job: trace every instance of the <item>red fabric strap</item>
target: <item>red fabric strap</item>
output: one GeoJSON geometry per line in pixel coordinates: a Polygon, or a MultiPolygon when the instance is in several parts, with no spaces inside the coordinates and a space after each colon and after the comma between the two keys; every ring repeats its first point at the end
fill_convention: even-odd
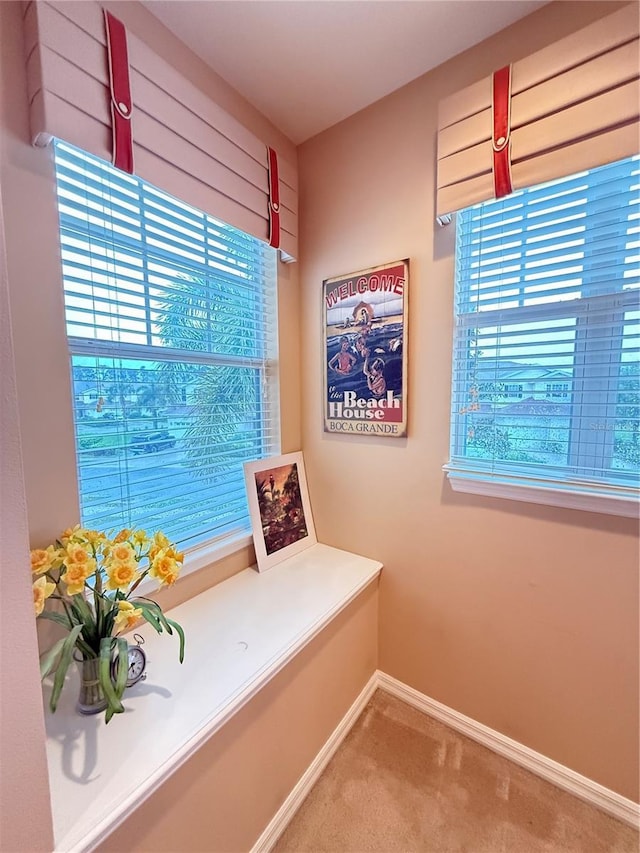
{"type": "Polygon", "coordinates": [[[280,206],[279,187],[278,164],[277,154],[275,150],[268,146],[268,169],[269,191],[269,245],[275,248],[280,248],[280,206]]]}
{"type": "Polygon", "coordinates": [[[510,116],[511,94],[511,66],[509,65],[493,73],[492,107],[493,121],[493,134],[492,138],[493,154],[493,173],[495,198],[500,198],[513,192],[511,173],[511,137],[510,116]]]}
{"type": "Polygon", "coordinates": [[[134,169],[131,121],[132,103],[130,85],[126,30],[122,22],[104,9],[107,42],[107,46],[110,86],[113,142],[112,151],[112,159],[114,166],[133,175],[134,169]]]}

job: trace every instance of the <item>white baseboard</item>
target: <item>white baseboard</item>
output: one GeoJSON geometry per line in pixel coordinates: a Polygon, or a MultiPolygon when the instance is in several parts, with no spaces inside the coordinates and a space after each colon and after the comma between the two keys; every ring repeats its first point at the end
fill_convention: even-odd
{"type": "Polygon", "coordinates": [[[251,853],[269,853],[338,748],[375,692],[379,688],[393,695],[420,711],[434,718],[549,782],[637,829],[640,825],[640,805],[502,734],[436,701],[381,671],[377,671],[372,677],[252,848],[251,853]]]}
{"type": "Polygon", "coordinates": [[[378,687],[378,674],[376,671],[338,725],[309,767],[305,772],[280,808],[251,849],[251,853],[268,853],[282,834],[342,742],[351,729],[378,687]]]}
{"type": "Polygon", "coordinates": [[[384,673],[377,671],[377,686],[426,714],[434,718],[564,790],[637,829],[640,823],[640,805],[502,734],[432,699],[384,673]]]}

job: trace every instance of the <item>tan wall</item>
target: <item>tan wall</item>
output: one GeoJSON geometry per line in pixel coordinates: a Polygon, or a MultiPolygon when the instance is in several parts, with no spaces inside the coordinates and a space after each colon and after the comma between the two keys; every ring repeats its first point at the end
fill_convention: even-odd
{"type": "Polygon", "coordinates": [[[143,853],[190,853],[195,850],[210,853],[234,853],[250,849],[375,671],[377,656],[377,586],[374,582],[318,636],[241,711],[98,848],[101,853],[143,853]]]}
{"type": "Polygon", "coordinates": [[[454,228],[434,230],[434,188],[437,103],[440,98],[616,8],[616,3],[571,2],[552,4],[300,147],[302,230],[303,444],[319,540],[381,560],[385,567],[381,583],[380,668],[422,692],[635,800],[638,796],[638,528],[633,520],[452,493],[441,470],[448,457],[454,228]],[[407,440],[326,435],[322,431],[321,281],[326,278],[406,257],[410,257],[409,358],[409,423],[407,440]]]}

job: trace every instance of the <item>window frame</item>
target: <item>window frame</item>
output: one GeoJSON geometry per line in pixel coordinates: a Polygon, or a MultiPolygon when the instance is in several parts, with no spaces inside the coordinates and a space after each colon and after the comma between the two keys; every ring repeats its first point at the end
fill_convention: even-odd
{"type": "MultiPolygon", "coordinates": [[[[265,458],[281,451],[278,345],[278,257],[276,251],[264,245],[265,252],[273,252],[273,257],[265,261],[265,266],[269,268],[270,294],[260,306],[265,329],[273,323],[271,335],[267,334],[262,344],[266,349],[264,355],[234,354],[186,349],[160,345],[107,341],[69,333],[69,325],[74,323],[67,318],[66,289],[65,294],[65,335],[70,368],[70,381],[73,389],[71,365],[74,356],[98,358],[148,360],[156,363],[169,362],[197,363],[211,367],[228,366],[256,369],[259,375],[260,397],[258,402],[263,428],[272,430],[272,438],[266,442],[265,458]],[[271,337],[271,346],[264,342],[271,337]]],[[[247,506],[245,523],[239,523],[233,528],[184,546],[185,560],[184,574],[195,571],[236,552],[252,543],[251,523],[247,506]]],[[[146,271],[148,255],[153,255],[153,248],[146,239],[145,212],[142,185],[148,186],[153,193],[158,193],[153,203],[160,205],[159,197],[167,194],[133,175],[134,180],[140,182],[139,209],[142,237],[136,244],[146,271]]],[[[80,513],[83,514],[80,474],[77,422],[74,403],[73,421],[76,462],[75,482],[80,513]]],[[[231,228],[202,211],[197,211],[209,224],[210,220],[222,229],[231,228]]],[[[209,247],[208,223],[205,228],[204,252],[208,258],[209,247]]],[[[58,241],[62,239],[63,227],[58,209],[58,241]]],[[[158,335],[150,332],[151,326],[147,318],[147,341],[158,335]]],[[[61,274],[65,283],[64,252],[61,244],[62,257],[61,274]]],[[[145,273],[145,300],[149,298],[149,282],[145,273]]],[[[77,149],[80,155],[95,161],[95,156],[77,149]]],[[[202,274],[196,264],[190,271],[197,277],[202,274]]],[[[178,204],[192,209],[192,205],[176,200],[178,204]]],[[[117,241],[111,244],[115,253],[120,245],[117,241]]],[[[246,239],[259,242],[253,235],[245,235],[246,239]]],[[[53,173],[57,184],[57,163],[53,173]]],[[[164,529],[163,521],[159,521],[158,528],[164,529]]],[[[191,539],[200,534],[191,534],[191,539]]],[[[104,204],[109,203],[105,195],[104,204]]],[[[62,143],[67,148],[73,147],[62,143]]]]}
{"type": "MultiPolygon", "coordinates": [[[[576,426],[583,401],[588,400],[593,422],[609,422],[615,419],[616,403],[612,403],[611,389],[605,389],[594,403],[593,390],[587,398],[585,387],[600,365],[588,344],[592,330],[588,319],[590,311],[607,312],[613,347],[622,351],[625,311],[638,311],[639,293],[638,288],[620,289],[606,293],[595,291],[576,299],[561,299],[540,304],[519,305],[491,310],[474,310],[471,299],[472,287],[459,284],[460,263],[456,239],[455,323],[454,334],[450,460],[443,467],[453,491],[630,517],[638,517],[639,501],[638,488],[629,481],[629,486],[594,476],[594,470],[606,469],[605,462],[610,462],[613,443],[613,431],[593,430],[586,441],[587,425],[576,426]],[[475,459],[464,452],[467,430],[461,413],[469,394],[469,376],[463,367],[468,340],[477,329],[497,330],[502,326],[559,320],[574,323],[573,378],[566,384],[555,378],[547,380],[540,378],[545,399],[570,399],[570,427],[566,466],[542,466],[539,474],[525,463],[496,459],[475,459]]],[[[507,376],[504,388],[515,389],[521,380],[507,376]]],[[[586,284],[590,272],[588,268],[582,271],[586,284]]],[[[509,295],[504,298],[517,301],[522,297],[509,295]]],[[[524,257],[521,248],[516,269],[524,257]]],[[[454,227],[459,228],[458,216],[454,216],[454,227]]],[[[508,401],[513,401],[515,393],[509,392],[508,401]]]]}

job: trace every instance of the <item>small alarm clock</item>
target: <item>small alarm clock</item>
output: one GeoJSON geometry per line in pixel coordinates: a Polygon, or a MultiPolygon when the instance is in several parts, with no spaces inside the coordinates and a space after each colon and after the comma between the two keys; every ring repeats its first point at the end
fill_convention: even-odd
{"type": "MultiPolygon", "coordinates": [[[[128,645],[127,654],[127,674],[126,687],[129,687],[146,678],[146,655],[141,647],[144,642],[144,638],[138,634],[134,634],[133,637],[137,644],[135,645],[128,645]]],[[[116,680],[118,659],[115,659],[112,665],[112,677],[114,681],[116,680]]]]}

